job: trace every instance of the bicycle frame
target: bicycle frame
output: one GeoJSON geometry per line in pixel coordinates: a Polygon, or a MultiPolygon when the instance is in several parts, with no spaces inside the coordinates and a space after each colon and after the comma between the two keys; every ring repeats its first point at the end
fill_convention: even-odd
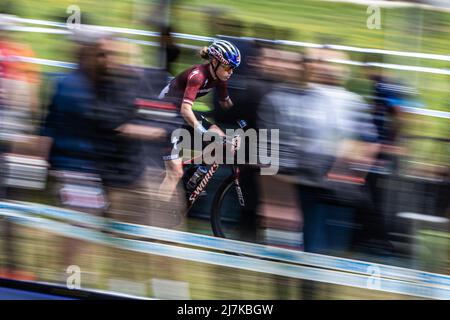
{"type": "MultiPolygon", "coordinates": [[[[187,210],[188,212],[202,192],[206,187],[211,179],[217,171],[220,165],[216,162],[214,162],[208,171],[192,193],[188,196],[188,206],[187,210]]],[[[239,167],[233,164],[232,169],[232,174],[234,177],[234,182],[240,205],[245,207],[245,203],[240,184],[239,180],[240,176],[240,171],[239,167]]],[[[182,163],[183,166],[185,166],[193,163],[195,159],[197,159],[202,156],[198,156],[193,158],[182,163]]],[[[241,128],[244,128],[246,125],[245,121],[239,119],[238,123],[241,128]]],[[[202,114],[201,118],[211,124],[202,114]]]]}
{"type": "MultiPolygon", "coordinates": [[[[217,171],[220,165],[214,162],[208,171],[192,193],[189,194],[188,201],[188,206],[187,210],[189,210],[194,204],[200,195],[202,191],[206,188],[209,182],[214,175],[217,171]]],[[[239,181],[240,175],[240,169],[237,165],[233,165],[232,170],[232,174],[234,177],[234,181],[239,201],[240,205],[244,207],[245,203],[239,181]]],[[[182,163],[185,166],[191,164],[195,158],[194,158],[182,163]]]]}

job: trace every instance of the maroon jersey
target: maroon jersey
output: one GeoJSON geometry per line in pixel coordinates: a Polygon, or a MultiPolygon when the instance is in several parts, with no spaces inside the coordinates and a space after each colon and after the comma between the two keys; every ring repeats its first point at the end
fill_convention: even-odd
{"type": "Polygon", "coordinates": [[[218,88],[220,100],[224,101],[228,99],[227,83],[218,79],[214,79],[210,73],[209,68],[209,64],[205,64],[203,65],[195,65],[184,71],[172,80],[161,92],[159,96],[160,99],[166,99],[177,104],[180,107],[182,103],[186,103],[192,106],[192,105],[197,98],[205,95],[215,87],[218,88]]]}

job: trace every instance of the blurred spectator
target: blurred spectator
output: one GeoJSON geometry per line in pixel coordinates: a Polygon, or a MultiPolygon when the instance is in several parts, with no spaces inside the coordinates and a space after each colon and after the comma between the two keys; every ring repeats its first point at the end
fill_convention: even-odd
{"type": "MultiPolygon", "coordinates": [[[[38,118],[40,111],[38,90],[40,79],[39,69],[36,65],[22,59],[33,58],[34,54],[30,47],[13,39],[8,32],[8,28],[15,26],[14,16],[0,15],[0,198],[24,198],[28,200],[26,189],[41,188],[45,183],[46,168],[45,163],[47,145],[44,140],[34,136],[35,126],[33,119],[38,118]]],[[[16,257],[13,246],[14,226],[10,221],[4,220],[3,227],[4,248],[7,258],[5,262],[7,268],[6,272],[13,278],[17,275],[16,257]]]]}
{"type": "Polygon", "coordinates": [[[298,204],[297,187],[294,175],[298,166],[298,142],[299,136],[298,127],[301,110],[308,108],[308,92],[305,88],[303,80],[304,75],[302,61],[302,57],[299,53],[283,51],[275,48],[262,48],[261,57],[258,61],[264,76],[274,81],[269,92],[264,94],[261,102],[257,109],[258,129],[279,130],[279,141],[270,141],[272,145],[278,142],[280,170],[276,176],[261,176],[261,193],[259,213],[261,217],[265,232],[265,242],[290,247],[300,248],[302,239],[299,231],[301,227],[301,215],[298,204]]]}
{"type": "MultiPolygon", "coordinates": [[[[61,80],[58,84],[47,116],[44,133],[54,139],[50,160],[53,169],[57,171],[73,171],[83,180],[95,185],[98,189],[92,189],[91,200],[84,204],[66,199],[72,197],[77,199],[77,194],[70,195],[69,188],[64,188],[68,194],[65,195],[66,203],[70,205],[77,204],[101,213],[107,208],[107,200],[111,202],[110,212],[120,213],[132,200],[123,200],[131,195],[125,191],[142,191],[148,195],[148,190],[145,150],[141,139],[157,140],[167,135],[164,129],[150,127],[136,123],[136,109],[134,104],[140,85],[140,76],[131,67],[127,67],[124,58],[129,52],[127,47],[103,33],[86,29],[75,32],[75,40],[79,44],[78,55],[79,68],[61,80]],[[109,199],[106,200],[102,185],[107,187],[109,199]],[[98,197],[104,198],[100,201],[98,197]]],[[[147,218],[148,202],[137,204],[141,220],[147,218]]]]}
{"type": "MultiPolygon", "coordinates": [[[[376,136],[365,106],[363,100],[358,96],[345,90],[341,86],[346,79],[347,71],[340,66],[328,63],[326,59],[342,59],[346,57],[336,52],[325,50],[309,50],[308,55],[308,63],[302,65],[300,57],[294,58],[295,54],[273,49],[265,49],[268,64],[263,64],[265,72],[279,82],[272,86],[272,91],[264,97],[258,111],[260,128],[280,129],[279,149],[280,159],[280,173],[277,178],[283,178],[284,186],[276,189],[285,190],[281,193],[284,197],[297,192],[287,192],[296,188],[295,183],[300,185],[300,201],[304,219],[303,224],[304,247],[306,251],[317,252],[328,252],[332,249],[348,250],[350,243],[350,230],[341,230],[337,232],[340,243],[330,242],[336,240],[327,238],[327,220],[329,211],[338,212],[352,221],[352,206],[356,205],[358,197],[364,198],[364,192],[351,184],[332,182],[328,181],[348,176],[354,181],[363,181],[364,178],[349,170],[350,163],[363,163],[370,166],[378,145],[369,143],[374,141],[376,136]],[[349,203],[347,208],[341,205],[332,209],[322,202],[324,191],[330,192],[339,200],[355,200],[355,203],[349,203]],[[307,76],[312,84],[307,87],[305,81],[307,76]],[[307,66],[306,73],[303,66],[307,66]]],[[[285,198],[278,204],[296,206],[297,198],[291,195],[289,202],[285,198]]],[[[290,227],[300,226],[301,221],[298,217],[295,223],[289,223],[290,227]]],[[[267,190],[271,190],[273,183],[267,183],[267,190]]],[[[262,187],[264,191],[264,181],[272,178],[262,178],[262,187]]],[[[266,212],[281,212],[273,209],[266,212]]],[[[346,218],[336,216],[337,220],[346,218]]],[[[292,218],[297,214],[291,213],[292,218]]]]}
{"type": "MultiPolygon", "coordinates": [[[[113,153],[119,158],[130,149],[110,150],[117,146],[112,141],[120,132],[113,134],[113,130],[119,128],[124,132],[131,129],[120,126],[133,117],[134,113],[125,107],[134,103],[129,99],[133,92],[130,88],[137,87],[128,84],[129,78],[124,78],[125,74],[114,68],[109,55],[112,51],[111,44],[107,34],[87,29],[82,29],[74,33],[74,39],[77,44],[77,57],[78,65],[77,69],[61,79],[56,85],[55,92],[51,101],[42,131],[43,135],[51,137],[53,142],[50,154],[50,162],[55,180],[49,187],[62,205],[71,208],[79,209],[94,214],[103,214],[108,204],[103,186],[102,181],[109,182],[111,177],[109,156],[113,153]]],[[[65,265],[72,263],[82,246],[77,240],[68,240],[63,246],[65,265]]],[[[124,179],[122,175],[115,173],[119,181],[124,179]]],[[[131,149],[134,145],[128,145],[131,149]]]]}
{"type": "Polygon", "coordinates": [[[7,28],[14,25],[10,15],[0,15],[0,49],[2,57],[2,82],[3,108],[2,112],[3,124],[3,138],[12,141],[19,141],[21,135],[28,135],[33,133],[34,129],[33,118],[39,115],[39,96],[38,89],[40,80],[39,75],[39,68],[34,64],[21,60],[21,58],[33,58],[34,54],[32,50],[29,46],[12,39],[7,32],[7,28]]]}
{"type": "MultiPolygon", "coordinates": [[[[77,69],[65,76],[57,82],[55,89],[42,130],[42,134],[51,138],[53,142],[50,154],[50,163],[54,180],[49,187],[53,195],[58,199],[58,203],[70,208],[78,209],[95,214],[101,214],[107,205],[100,177],[99,157],[96,151],[97,135],[97,124],[94,109],[98,102],[97,95],[104,85],[102,81],[107,69],[107,53],[102,46],[102,42],[108,35],[84,29],[76,32],[74,36],[77,44],[76,58],[78,63],[77,69]]],[[[63,251],[63,269],[74,263],[74,260],[82,247],[82,242],[72,239],[66,239],[61,247],[63,251]]]]}
{"type": "Polygon", "coordinates": [[[400,125],[401,101],[405,93],[406,87],[394,82],[393,79],[383,76],[380,68],[368,67],[364,69],[368,78],[372,83],[372,92],[374,120],[377,130],[379,141],[385,143],[393,143],[397,140],[400,125]]]}
{"type": "Polygon", "coordinates": [[[53,142],[50,158],[50,162],[54,170],[71,170],[79,172],[98,174],[97,157],[95,150],[96,125],[93,108],[96,104],[96,95],[102,84],[102,78],[106,69],[106,54],[100,44],[105,35],[91,31],[81,31],[76,33],[78,38],[77,59],[78,65],[77,69],[61,79],[56,85],[54,94],[49,107],[43,130],[43,134],[52,138],[53,142]]]}
{"type": "MultiPolygon", "coordinates": [[[[0,48],[0,200],[6,199],[6,192],[5,177],[4,173],[5,171],[5,167],[4,154],[7,149],[6,141],[3,137],[4,133],[3,129],[4,123],[3,115],[5,106],[5,89],[3,88],[4,70],[4,57],[3,52],[0,48]]],[[[7,261],[3,261],[1,267],[8,269],[10,268],[10,263],[12,252],[10,237],[11,226],[7,221],[2,221],[1,225],[0,225],[3,230],[2,234],[2,238],[5,239],[2,248],[7,261]]],[[[3,29],[2,22],[0,22],[0,41],[2,41],[2,27],[3,29]]],[[[9,270],[5,271],[8,272],[9,270]]]]}
{"type": "Polygon", "coordinates": [[[277,72],[273,66],[273,59],[278,53],[278,51],[274,50],[270,45],[261,41],[255,41],[253,50],[251,52],[248,58],[248,66],[249,70],[247,78],[245,80],[245,95],[241,95],[241,99],[237,102],[240,104],[240,108],[235,110],[237,119],[244,119],[248,123],[248,127],[258,129],[257,118],[257,111],[263,97],[271,92],[273,86],[278,83],[284,81],[282,76],[277,72]]]}
{"type": "Polygon", "coordinates": [[[403,152],[399,142],[400,135],[405,123],[402,107],[411,106],[415,104],[413,96],[416,92],[411,88],[388,76],[384,75],[382,69],[374,67],[367,67],[363,70],[371,83],[372,111],[378,136],[378,141],[382,144],[382,148],[378,158],[378,164],[382,167],[395,171],[397,167],[396,155],[400,154],[403,152]]]}
{"type": "Polygon", "coordinates": [[[174,75],[176,71],[174,70],[173,65],[179,57],[181,51],[178,47],[174,42],[171,34],[173,29],[169,26],[165,27],[161,31],[161,38],[160,45],[163,50],[165,50],[165,62],[163,67],[169,74],[174,75]]]}
{"type": "MultiPolygon", "coordinates": [[[[96,108],[96,115],[98,121],[97,132],[100,142],[97,147],[97,151],[101,157],[101,177],[106,188],[110,206],[108,210],[109,216],[116,219],[137,223],[167,226],[175,224],[164,210],[156,210],[156,200],[152,201],[152,195],[156,193],[162,178],[159,174],[161,168],[150,168],[148,158],[152,156],[146,151],[150,150],[146,144],[158,142],[165,138],[168,133],[164,126],[138,118],[135,99],[141,95],[143,90],[152,90],[143,81],[147,74],[138,77],[135,71],[125,62],[114,58],[125,54],[126,49],[120,41],[109,41],[108,77],[110,84],[99,93],[99,101],[96,108]]],[[[173,208],[181,205],[180,199],[176,198],[173,203],[173,208]]]]}
{"type": "MultiPolygon", "coordinates": [[[[305,250],[309,251],[326,253],[333,249],[341,251],[349,249],[352,234],[355,230],[354,209],[370,209],[371,203],[364,188],[365,172],[352,170],[354,166],[370,167],[373,163],[379,148],[376,132],[369,114],[368,109],[361,97],[346,90],[342,86],[348,79],[349,71],[344,65],[330,62],[328,60],[347,60],[346,54],[324,49],[309,49],[307,55],[307,68],[309,76],[310,88],[313,97],[308,110],[305,111],[304,131],[302,135],[300,169],[314,173],[317,184],[310,187],[303,185],[301,189],[301,200],[305,223],[304,228],[305,250]],[[347,228],[335,228],[337,239],[328,238],[327,220],[341,220],[353,227],[347,228]],[[334,204],[331,208],[322,202],[324,190],[326,200],[332,200],[334,204]]],[[[369,215],[374,220],[370,220],[372,230],[382,226],[382,224],[374,224],[376,213],[372,211],[369,215]]]]}
{"type": "MultiPolygon", "coordinates": [[[[2,163],[2,155],[6,148],[6,143],[4,127],[4,117],[6,98],[6,93],[3,82],[4,82],[4,77],[5,61],[6,57],[3,51],[0,46],[0,167],[2,163]]],[[[4,34],[5,22],[0,20],[0,42],[4,41],[3,40],[4,34]]],[[[2,184],[2,174],[0,174],[0,191],[2,184]]],[[[1,169],[0,172],[4,172],[1,169]]],[[[1,15],[0,18],[1,20],[1,15]]]]}
{"type": "Polygon", "coordinates": [[[180,50],[173,41],[171,34],[172,30],[172,25],[170,21],[171,17],[171,9],[173,5],[175,5],[174,0],[170,1],[164,0],[158,0],[155,7],[150,16],[147,20],[147,24],[151,27],[156,28],[161,34],[160,38],[159,57],[159,65],[162,69],[167,71],[173,75],[175,71],[173,70],[172,65],[177,59],[180,53],[180,50]]]}

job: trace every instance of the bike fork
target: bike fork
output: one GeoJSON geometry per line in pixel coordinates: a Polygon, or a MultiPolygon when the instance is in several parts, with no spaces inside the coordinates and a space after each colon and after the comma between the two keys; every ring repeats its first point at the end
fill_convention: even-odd
{"type": "Polygon", "coordinates": [[[235,180],[234,178],[235,189],[238,197],[239,204],[240,202],[241,207],[244,207],[245,205],[244,197],[242,193],[242,189],[241,189],[239,180],[240,174],[240,169],[237,167],[235,167],[233,171],[234,171],[235,180]]]}

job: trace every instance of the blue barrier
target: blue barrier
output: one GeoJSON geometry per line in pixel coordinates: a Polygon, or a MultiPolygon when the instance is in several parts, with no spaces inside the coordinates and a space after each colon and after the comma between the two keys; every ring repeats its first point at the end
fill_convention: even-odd
{"type": "Polygon", "coordinates": [[[392,279],[430,285],[434,285],[450,289],[450,276],[416,270],[331,256],[310,253],[238,241],[185,232],[154,227],[120,222],[97,217],[76,211],[36,204],[20,202],[0,202],[0,212],[24,212],[34,215],[39,215],[51,218],[70,221],[97,228],[106,228],[115,233],[176,243],[178,244],[237,253],[259,258],[275,260],[291,263],[351,273],[355,273],[367,276],[372,276],[374,271],[382,278],[392,279]]]}
{"type": "Polygon", "coordinates": [[[450,288],[425,284],[421,284],[382,278],[373,275],[367,276],[344,272],[288,264],[220,253],[150,242],[118,238],[107,235],[93,230],[73,226],[63,223],[2,209],[0,213],[14,222],[27,227],[36,228],[64,236],[92,242],[120,249],[180,259],[238,269],[278,275],[294,278],[365,289],[382,291],[404,295],[435,299],[450,299],[450,288]]]}

